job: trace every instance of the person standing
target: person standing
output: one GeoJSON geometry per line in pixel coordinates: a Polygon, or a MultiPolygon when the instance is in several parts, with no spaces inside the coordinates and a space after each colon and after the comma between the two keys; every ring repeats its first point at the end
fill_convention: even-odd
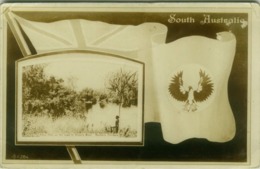
{"type": "Polygon", "coordinates": [[[119,131],[119,116],[116,116],[115,127],[115,133],[118,133],[119,131]]]}

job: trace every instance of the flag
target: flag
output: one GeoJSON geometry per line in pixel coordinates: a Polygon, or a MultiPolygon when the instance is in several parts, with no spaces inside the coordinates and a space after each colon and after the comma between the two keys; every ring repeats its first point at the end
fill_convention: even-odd
{"type": "Polygon", "coordinates": [[[166,141],[176,144],[190,138],[205,138],[210,141],[217,142],[225,142],[231,140],[234,136],[236,131],[235,124],[235,120],[229,103],[227,85],[232,66],[235,53],[236,39],[232,33],[228,32],[221,32],[216,35],[216,40],[201,36],[191,36],[182,38],[168,44],[162,44],[153,49],[153,57],[154,79],[156,95],[156,99],[160,112],[160,121],[162,126],[163,136],[166,141]]]}

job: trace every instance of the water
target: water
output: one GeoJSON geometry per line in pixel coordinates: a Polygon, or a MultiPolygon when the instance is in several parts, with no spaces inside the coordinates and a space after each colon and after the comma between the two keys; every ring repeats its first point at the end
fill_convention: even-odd
{"type": "MultiPolygon", "coordinates": [[[[115,126],[116,116],[119,115],[119,106],[115,104],[110,103],[108,104],[103,108],[100,107],[98,103],[94,105],[93,105],[91,109],[87,110],[89,111],[84,113],[87,120],[87,124],[93,129],[100,129],[104,127],[105,126],[115,126]]],[[[138,109],[136,106],[132,106],[128,108],[125,108],[121,107],[120,112],[120,118],[119,120],[120,124],[120,128],[129,128],[132,130],[138,130],[138,122],[139,120],[137,119],[143,117],[139,115],[139,118],[138,115],[138,109]]]]}

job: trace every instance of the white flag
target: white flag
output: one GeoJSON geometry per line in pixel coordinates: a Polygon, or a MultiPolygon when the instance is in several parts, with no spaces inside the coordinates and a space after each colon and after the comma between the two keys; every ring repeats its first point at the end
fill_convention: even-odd
{"type": "Polygon", "coordinates": [[[190,138],[205,138],[211,141],[218,142],[225,142],[231,140],[235,134],[235,122],[233,114],[229,104],[227,87],[229,75],[231,70],[235,52],[236,40],[234,34],[227,32],[222,32],[217,34],[217,39],[212,39],[200,36],[195,36],[185,37],[168,44],[163,44],[154,48],[153,55],[154,79],[157,102],[159,106],[161,122],[163,132],[163,136],[165,140],[171,143],[177,143],[190,138]]]}

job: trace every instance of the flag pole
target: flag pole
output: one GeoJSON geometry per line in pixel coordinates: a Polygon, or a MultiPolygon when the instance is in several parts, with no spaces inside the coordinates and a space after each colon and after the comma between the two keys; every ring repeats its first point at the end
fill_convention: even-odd
{"type": "Polygon", "coordinates": [[[67,150],[71,158],[75,165],[76,164],[82,164],[82,162],[79,154],[75,146],[73,145],[66,145],[67,150]]]}
{"type": "Polygon", "coordinates": [[[24,38],[24,37],[21,30],[19,25],[16,20],[14,14],[10,11],[9,7],[4,13],[5,13],[5,16],[7,20],[9,26],[21,50],[23,56],[26,57],[32,54],[25,39],[24,38]]]}

